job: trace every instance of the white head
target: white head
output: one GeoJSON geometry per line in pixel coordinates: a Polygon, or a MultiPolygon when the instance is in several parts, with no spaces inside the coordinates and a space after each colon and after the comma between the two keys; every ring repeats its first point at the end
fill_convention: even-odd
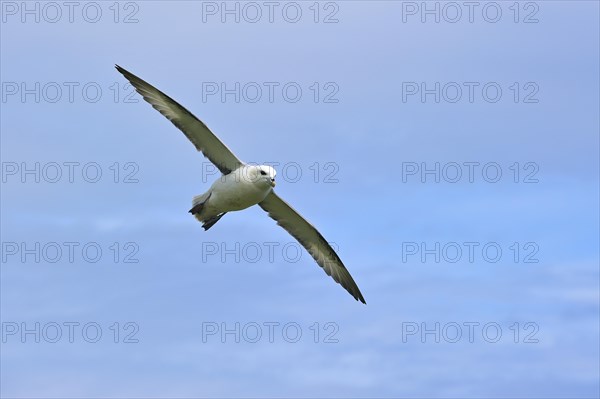
{"type": "Polygon", "coordinates": [[[247,173],[247,177],[253,182],[257,184],[273,187],[275,187],[275,180],[276,172],[274,168],[270,166],[266,165],[249,165],[246,167],[247,173]]]}

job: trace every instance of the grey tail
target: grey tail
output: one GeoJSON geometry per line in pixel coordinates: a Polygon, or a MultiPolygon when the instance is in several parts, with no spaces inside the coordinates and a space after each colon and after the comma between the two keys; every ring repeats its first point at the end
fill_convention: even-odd
{"type": "Polygon", "coordinates": [[[192,203],[193,207],[188,212],[195,216],[196,216],[201,213],[202,210],[204,206],[210,197],[212,193],[210,191],[206,193],[201,195],[199,195],[194,197],[192,203]]]}
{"type": "Polygon", "coordinates": [[[204,229],[206,231],[219,221],[221,217],[225,215],[228,212],[224,212],[215,216],[209,218],[205,218],[202,214],[204,207],[211,195],[210,190],[209,192],[198,196],[195,196],[193,200],[192,207],[189,211],[197,220],[203,223],[202,226],[204,229]]]}
{"type": "Polygon", "coordinates": [[[188,211],[193,215],[195,215],[200,213],[204,205],[204,203],[198,203],[200,204],[196,204],[188,211]]]}
{"type": "Polygon", "coordinates": [[[209,229],[221,219],[227,212],[224,212],[220,214],[211,218],[204,220],[202,226],[206,232],[209,229]]]}

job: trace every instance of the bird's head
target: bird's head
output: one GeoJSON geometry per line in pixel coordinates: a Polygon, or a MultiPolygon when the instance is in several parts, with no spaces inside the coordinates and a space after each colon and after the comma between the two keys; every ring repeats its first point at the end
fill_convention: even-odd
{"type": "Polygon", "coordinates": [[[276,172],[274,168],[270,166],[266,165],[256,165],[249,168],[249,176],[251,180],[256,182],[260,184],[264,184],[275,188],[275,180],[276,172]]]}

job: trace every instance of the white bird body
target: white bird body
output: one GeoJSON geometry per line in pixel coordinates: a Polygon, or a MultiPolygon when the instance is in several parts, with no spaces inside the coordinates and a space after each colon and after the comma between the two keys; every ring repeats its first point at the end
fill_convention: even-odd
{"type": "Polygon", "coordinates": [[[264,165],[244,165],[230,173],[222,176],[215,181],[207,192],[201,195],[194,197],[192,204],[193,208],[201,205],[200,212],[193,212],[197,219],[201,221],[206,221],[226,212],[242,210],[262,202],[272,190],[275,185],[275,178],[276,172],[272,167],[264,165]]]}
{"type": "Polygon", "coordinates": [[[143,98],[184,133],[194,146],[216,166],[224,175],[215,181],[206,193],[194,197],[191,212],[201,223],[204,229],[208,230],[228,212],[241,210],[257,204],[273,219],[291,235],[302,244],[321,268],[338,283],[342,285],[356,300],[366,303],[357,285],[337,254],[317,229],[274,192],[276,171],[271,167],[264,165],[248,165],[241,161],[201,120],[164,93],[121,67],[116,66],[117,70],[125,76],[143,98]]]}

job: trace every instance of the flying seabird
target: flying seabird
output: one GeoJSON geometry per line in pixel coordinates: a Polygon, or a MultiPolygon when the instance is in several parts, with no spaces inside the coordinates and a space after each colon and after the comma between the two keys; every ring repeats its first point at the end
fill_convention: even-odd
{"type": "Polygon", "coordinates": [[[273,219],[298,241],[311,255],[320,267],[357,300],[366,303],[357,285],[337,254],[316,228],[305,219],[274,192],[276,171],[271,166],[246,164],[237,158],[230,149],[213,134],[206,125],[174,100],[153,86],[116,64],[116,69],[127,79],[144,99],[182,131],[195,147],[219,169],[223,175],[215,181],[207,192],[193,198],[192,207],[189,212],[201,222],[204,229],[208,230],[228,212],[241,210],[257,204],[273,219]]]}

